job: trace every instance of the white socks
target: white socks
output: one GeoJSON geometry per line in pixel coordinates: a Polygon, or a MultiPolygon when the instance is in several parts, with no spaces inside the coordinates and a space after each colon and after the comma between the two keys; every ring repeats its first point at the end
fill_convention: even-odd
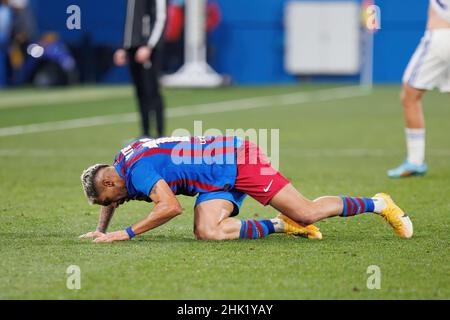
{"type": "Polygon", "coordinates": [[[269,220],[273,223],[274,228],[275,232],[276,233],[283,233],[285,229],[285,224],[283,220],[282,219],[274,218],[269,220]]]}
{"type": "Polygon", "coordinates": [[[418,165],[423,165],[425,158],[425,129],[423,128],[417,129],[405,128],[406,139],[407,149],[407,161],[413,164],[418,165]]]}
{"type": "Polygon", "coordinates": [[[385,199],[383,198],[372,198],[372,199],[374,203],[374,213],[380,214],[382,210],[384,210],[385,209],[387,205],[385,199]]]}

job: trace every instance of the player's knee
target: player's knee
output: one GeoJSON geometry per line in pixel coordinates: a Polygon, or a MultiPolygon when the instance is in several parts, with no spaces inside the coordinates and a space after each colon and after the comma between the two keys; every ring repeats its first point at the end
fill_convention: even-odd
{"type": "Polygon", "coordinates": [[[410,97],[408,95],[403,89],[400,94],[400,100],[403,107],[406,108],[410,106],[412,101],[410,97]]]}
{"type": "Polygon", "coordinates": [[[206,238],[206,233],[203,229],[203,228],[196,225],[195,224],[194,230],[194,234],[196,239],[199,240],[204,240],[205,236],[206,238]]]}
{"type": "Polygon", "coordinates": [[[404,84],[400,94],[400,98],[402,105],[406,108],[414,106],[416,103],[420,102],[421,99],[423,94],[422,91],[416,89],[411,87],[407,84],[404,84]]]}
{"type": "Polygon", "coordinates": [[[194,232],[197,240],[224,240],[224,237],[222,232],[217,228],[213,228],[197,227],[194,232]]]}

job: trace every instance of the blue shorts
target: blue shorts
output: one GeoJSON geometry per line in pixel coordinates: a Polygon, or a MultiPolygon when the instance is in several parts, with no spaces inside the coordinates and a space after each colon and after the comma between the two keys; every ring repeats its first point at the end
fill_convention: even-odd
{"type": "Polygon", "coordinates": [[[233,203],[234,207],[233,211],[230,216],[234,216],[238,215],[240,206],[241,206],[246,196],[246,193],[233,189],[228,191],[222,190],[210,192],[202,193],[199,194],[196,200],[195,205],[196,206],[201,203],[205,201],[217,199],[222,199],[227,200],[233,203]]]}

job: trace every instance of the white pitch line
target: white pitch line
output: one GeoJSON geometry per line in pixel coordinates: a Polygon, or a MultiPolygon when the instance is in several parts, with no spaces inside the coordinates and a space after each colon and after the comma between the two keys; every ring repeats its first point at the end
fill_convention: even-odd
{"type": "MultiPolygon", "coordinates": [[[[350,87],[344,87],[328,89],[324,89],[311,92],[305,92],[284,94],[233,100],[204,104],[184,106],[171,108],[167,110],[167,117],[171,118],[237,111],[276,106],[284,106],[308,103],[313,102],[320,102],[364,96],[369,94],[370,92],[359,87],[352,86],[350,87]]],[[[105,125],[131,122],[135,122],[138,118],[137,113],[130,113],[82,118],[75,119],[16,126],[0,128],[0,137],[10,136],[34,133],[49,132],[53,131],[105,125]]]]}
{"type": "Polygon", "coordinates": [[[77,88],[66,90],[58,90],[47,92],[38,91],[32,94],[19,94],[19,92],[14,92],[13,94],[9,95],[4,94],[0,95],[0,110],[19,108],[41,105],[46,106],[60,104],[62,100],[66,103],[89,102],[109,99],[110,100],[120,98],[130,98],[134,95],[131,87],[119,87],[111,89],[111,87],[101,87],[99,88],[84,88],[80,90],[77,88]]]}

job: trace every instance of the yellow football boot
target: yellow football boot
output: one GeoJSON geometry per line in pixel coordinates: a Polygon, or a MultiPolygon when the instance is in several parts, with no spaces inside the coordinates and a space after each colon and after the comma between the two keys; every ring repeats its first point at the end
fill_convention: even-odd
{"type": "Polygon", "coordinates": [[[283,231],[287,234],[304,237],[310,239],[322,239],[322,235],[318,228],[311,224],[306,226],[302,225],[298,223],[286,216],[282,214],[280,214],[276,217],[284,221],[284,227],[285,231],[283,231]]]}
{"type": "Polygon", "coordinates": [[[413,224],[408,216],[401,208],[397,206],[389,195],[385,193],[379,193],[374,196],[374,198],[383,198],[386,202],[386,207],[380,214],[392,227],[397,235],[403,238],[411,238],[413,234],[413,224]]]}

